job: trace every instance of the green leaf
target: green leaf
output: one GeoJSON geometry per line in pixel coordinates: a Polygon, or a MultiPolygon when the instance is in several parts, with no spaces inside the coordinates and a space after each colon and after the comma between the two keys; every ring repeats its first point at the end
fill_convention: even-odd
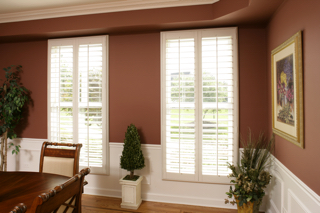
{"type": "MultiPolygon", "coordinates": [[[[21,66],[19,65],[17,66],[11,66],[4,68],[5,72],[5,76],[6,78],[3,83],[0,87],[0,121],[3,125],[0,128],[0,133],[3,134],[8,128],[8,133],[7,137],[12,139],[18,137],[14,132],[15,127],[17,126],[19,122],[22,117],[23,108],[25,104],[29,99],[28,97],[29,93],[27,92],[20,92],[26,90],[19,81],[19,73],[21,70],[21,66]]],[[[15,154],[19,147],[14,149],[15,154]]]]}
{"type": "Polygon", "coordinates": [[[227,192],[226,193],[230,199],[231,197],[232,199],[232,194],[227,192]]]}

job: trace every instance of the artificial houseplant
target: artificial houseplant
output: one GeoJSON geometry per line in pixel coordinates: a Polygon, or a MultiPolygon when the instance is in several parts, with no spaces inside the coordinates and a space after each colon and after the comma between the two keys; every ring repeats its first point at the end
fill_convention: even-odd
{"type": "Polygon", "coordinates": [[[125,133],[124,146],[122,153],[121,159],[120,160],[120,164],[121,168],[126,170],[130,172],[130,175],[128,175],[123,179],[128,180],[134,180],[138,178],[139,177],[134,175],[134,170],[136,170],[141,169],[145,167],[144,161],[144,157],[141,149],[141,145],[140,136],[137,129],[134,124],[132,124],[127,128],[127,132],[125,133]]]}
{"type": "Polygon", "coordinates": [[[263,198],[265,194],[265,189],[270,182],[272,176],[270,174],[268,170],[272,163],[272,153],[274,149],[274,136],[269,141],[262,132],[256,140],[249,129],[248,138],[246,141],[242,138],[240,139],[243,149],[241,153],[241,157],[240,164],[234,165],[228,164],[228,168],[233,172],[228,176],[233,178],[230,182],[235,184],[233,189],[231,185],[229,192],[225,192],[231,199],[233,194],[234,198],[236,199],[230,202],[229,199],[226,199],[226,203],[237,204],[238,212],[249,212],[258,213],[263,198]]]}
{"type": "MultiPolygon", "coordinates": [[[[5,72],[5,79],[3,83],[0,88],[0,129],[1,141],[0,156],[1,160],[0,171],[7,171],[7,155],[8,143],[7,138],[13,139],[17,137],[17,136],[14,130],[17,125],[20,121],[23,116],[23,108],[29,100],[29,92],[20,82],[20,76],[21,68],[20,64],[19,66],[10,66],[3,69],[5,72]]],[[[13,146],[12,154],[18,154],[20,145],[15,145],[10,141],[9,148],[13,146]]]]}
{"type": "Polygon", "coordinates": [[[141,184],[143,176],[134,175],[134,170],[141,169],[145,167],[144,158],[141,147],[140,137],[137,128],[132,124],[127,128],[127,132],[125,134],[124,146],[121,158],[120,163],[121,168],[126,170],[130,172],[130,175],[127,175],[120,180],[120,184],[122,185],[122,200],[121,207],[124,208],[134,209],[138,209],[142,201],[141,194],[141,184]]]}

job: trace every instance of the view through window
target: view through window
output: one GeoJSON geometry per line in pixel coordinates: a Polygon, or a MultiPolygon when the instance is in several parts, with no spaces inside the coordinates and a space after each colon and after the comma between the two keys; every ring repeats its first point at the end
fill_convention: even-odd
{"type": "Polygon", "coordinates": [[[90,167],[93,173],[107,173],[107,160],[106,156],[107,150],[107,89],[107,65],[106,61],[107,57],[107,36],[100,36],[96,37],[88,37],[48,40],[48,47],[49,54],[48,77],[49,88],[48,95],[48,124],[49,139],[51,142],[74,143],[81,143],[80,166],[85,167],[90,167]]]}
{"type": "Polygon", "coordinates": [[[163,32],[161,36],[162,60],[161,80],[162,88],[162,137],[161,141],[163,146],[163,178],[167,179],[191,181],[228,183],[229,181],[226,177],[230,172],[227,167],[227,162],[235,163],[237,159],[238,145],[238,79],[237,56],[237,28],[224,28],[222,29],[213,29],[182,31],[163,32]]]}

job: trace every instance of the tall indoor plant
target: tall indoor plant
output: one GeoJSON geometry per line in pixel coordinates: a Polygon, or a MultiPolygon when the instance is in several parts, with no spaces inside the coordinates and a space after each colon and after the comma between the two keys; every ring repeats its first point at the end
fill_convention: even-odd
{"type": "MultiPolygon", "coordinates": [[[[29,91],[20,83],[20,79],[21,65],[17,66],[10,66],[3,69],[5,72],[5,79],[3,83],[0,88],[0,131],[1,139],[0,158],[1,160],[0,171],[7,171],[7,155],[8,143],[7,138],[13,139],[17,137],[17,136],[14,130],[17,125],[22,118],[23,108],[25,104],[29,101],[29,91]]],[[[19,151],[20,145],[15,145],[11,142],[8,147],[15,146],[11,154],[17,154],[19,151]]]]}
{"type": "Polygon", "coordinates": [[[141,196],[141,184],[143,177],[134,175],[134,170],[141,169],[145,167],[144,157],[141,149],[141,145],[140,136],[137,129],[132,123],[127,129],[127,131],[125,134],[124,147],[122,153],[121,159],[120,160],[120,164],[121,168],[126,170],[130,172],[130,175],[126,175],[126,176],[120,179],[120,183],[122,186],[122,200],[121,207],[124,208],[134,209],[138,209],[142,201],[141,196]]]}
{"type": "MultiPolygon", "coordinates": [[[[241,154],[241,158],[240,162],[236,166],[234,165],[228,164],[228,168],[233,172],[228,176],[232,178],[231,183],[234,183],[234,190],[231,185],[229,192],[226,192],[229,198],[232,198],[232,194],[236,200],[231,202],[231,204],[237,203],[238,208],[238,212],[249,212],[258,213],[263,198],[265,194],[264,190],[269,183],[272,177],[268,171],[269,168],[272,162],[272,153],[274,149],[274,140],[273,136],[269,141],[261,132],[257,140],[252,136],[251,131],[249,131],[247,141],[241,138],[240,141],[243,147],[241,154]],[[248,210],[249,207],[252,210],[248,210]]],[[[230,202],[226,198],[226,203],[230,202]]]]}

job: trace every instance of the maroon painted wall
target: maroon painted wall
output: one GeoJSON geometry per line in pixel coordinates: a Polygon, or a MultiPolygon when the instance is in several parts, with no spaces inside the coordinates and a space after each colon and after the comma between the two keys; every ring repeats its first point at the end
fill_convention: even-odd
{"type": "MultiPolygon", "coordinates": [[[[247,7],[251,0],[227,0],[211,4],[191,6],[175,7],[152,9],[137,10],[96,14],[65,17],[27,21],[14,22],[10,23],[0,23],[0,42],[4,41],[7,42],[46,38],[73,36],[80,36],[96,34],[108,34],[152,31],[157,32],[161,30],[166,30],[184,28],[189,28],[210,27],[215,19],[222,17],[247,7]]],[[[234,18],[235,24],[238,20],[234,18]]]]}
{"type": "Polygon", "coordinates": [[[320,144],[319,140],[320,136],[320,100],[319,96],[320,86],[320,74],[319,70],[320,66],[320,62],[319,58],[320,54],[320,27],[319,23],[320,17],[320,1],[316,1],[308,0],[304,1],[298,0],[287,0],[277,12],[272,19],[268,27],[268,101],[269,111],[268,115],[270,132],[271,130],[271,51],[281,44],[301,29],[303,33],[303,53],[304,91],[304,101],[305,149],[302,149],[288,141],[276,135],[276,157],[291,171],[320,196],[320,184],[316,181],[320,179],[320,171],[319,167],[320,157],[320,144]]]}
{"type": "Polygon", "coordinates": [[[11,65],[22,65],[21,83],[31,92],[31,99],[33,100],[29,105],[26,116],[27,118],[22,121],[20,126],[17,131],[19,137],[30,138],[38,138],[47,139],[47,41],[36,41],[34,42],[23,42],[0,44],[0,66],[1,70],[0,75],[0,83],[2,84],[4,77],[4,72],[2,69],[11,65]]]}
{"type": "Polygon", "coordinates": [[[260,132],[264,132],[268,137],[268,122],[267,124],[268,116],[267,83],[267,68],[266,51],[267,49],[266,28],[239,28],[239,64],[240,74],[239,72],[240,80],[240,95],[239,99],[240,103],[240,135],[245,138],[248,132],[249,127],[256,137],[260,132]]]}
{"type": "MultiPolygon", "coordinates": [[[[109,36],[109,122],[110,142],[122,142],[127,127],[130,123],[134,123],[140,131],[142,143],[153,144],[160,144],[160,38],[160,33],[145,33],[147,34],[113,35],[109,36]]],[[[239,28],[239,35],[240,103],[240,133],[245,135],[249,126],[256,133],[267,128],[267,111],[266,98],[261,98],[266,96],[266,59],[265,55],[266,49],[266,31],[262,28],[239,28]]],[[[19,64],[23,65],[22,83],[31,91],[31,97],[34,103],[34,107],[29,107],[28,125],[22,125],[19,137],[30,138],[47,138],[47,41],[37,41],[35,42],[23,42],[0,44],[0,67],[5,67],[12,64],[19,64]]]]}
{"type": "Polygon", "coordinates": [[[160,54],[160,33],[152,33],[150,34],[120,35],[116,36],[110,36],[109,41],[110,45],[109,50],[110,57],[109,66],[109,74],[110,78],[109,82],[110,94],[109,102],[110,142],[119,142],[123,141],[125,132],[127,127],[131,123],[135,124],[139,131],[142,143],[155,144],[160,144],[160,54]]]}
{"type": "MultiPolygon", "coordinates": [[[[22,126],[19,136],[26,138],[47,138],[47,42],[43,38],[96,35],[107,32],[109,36],[109,124],[110,142],[122,142],[126,128],[130,123],[134,123],[141,133],[142,143],[153,144],[160,144],[160,102],[160,30],[177,29],[200,28],[204,25],[208,27],[208,21],[248,5],[249,0],[228,0],[238,2],[231,7],[222,1],[214,5],[207,5],[188,7],[181,7],[113,13],[40,20],[0,24],[0,53],[0,68],[13,64],[21,64],[24,68],[22,81],[25,86],[32,91],[31,97],[34,103],[34,108],[30,107],[27,125],[22,126]],[[31,39],[36,41],[22,42],[31,39]],[[212,12],[219,9],[219,13],[212,12]]],[[[262,28],[245,28],[239,27],[239,42],[240,122],[240,133],[245,135],[249,126],[256,133],[267,128],[267,112],[266,95],[267,91],[266,80],[266,30],[262,28]]]]}

